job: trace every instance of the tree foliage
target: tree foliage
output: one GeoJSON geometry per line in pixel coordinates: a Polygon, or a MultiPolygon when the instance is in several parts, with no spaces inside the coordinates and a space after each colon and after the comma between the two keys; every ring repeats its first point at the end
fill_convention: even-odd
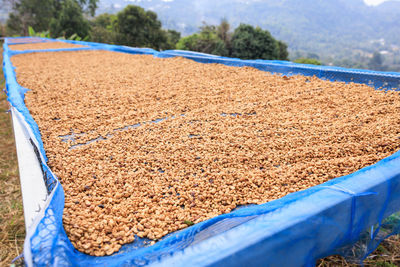
{"type": "Polygon", "coordinates": [[[180,33],[173,30],[163,30],[161,23],[157,18],[157,14],[151,11],[147,11],[138,6],[128,5],[126,8],[115,15],[105,14],[98,15],[92,22],[91,33],[91,40],[97,42],[120,44],[131,46],[144,47],[150,47],[158,50],[175,49],[176,44],[180,38],[180,33]]]}
{"type": "Polygon", "coordinates": [[[225,45],[227,50],[230,51],[231,49],[231,44],[232,34],[230,31],[230,25],[226,18],[223,18],[221,21],[220,25],[217,26],[216,31],[219,38],[223,41],[225,45]]]}
{"type": "Polygon", "coordinates": [[[75,34],[81,37],[86,37],[89,33],[89,24],[87,20],[83,17],[82,8],[76,1],[72,0],[64,0],[61,4],[61,8],[59,13],[57,17],[53,18],[50,23],[50,32],[52,37],[58,37],[62,36],[68,38],[75,34]]]}
{"type": "Polygon", "coordinates": [[[117,17],[118,16],[105,13],[95,17],[93,21],[91,21],[91,26],[90,35],[91,41],[96,42],[112,44],[116,44],[117,34],[115,28],[115,26],[117,22],[117,17]]]}
{"type": "Polygon", "coordinates": [[[275,40],[268,31],[265,31],[260,28],[255,28],[251,25],[241,24],[234,32],[230,32],[230,26],[226,19],[223,19],[218,26],[209,25],[205,24],[200,28],[200,32],[193,34],[183,38],[178,42],[177,47],[178,49],[195,51],[223,56],[228,56],[237,57],[243,59],[274,59],[287,60],[288,56],[287,45],[281,41],[275,40]]]}
{"type": "Polygon", "coordinates": [[[161,30],[161,23],[157,18],[157,14],[151,11],[146,11],[142,8],[138,6],[128,5],[125,9],[117,14],[116,30],[118,34],[116,39],[119,44],[141,47],[145,46],[157,49],[161,49],[162,45],[167,42],[167,38],[166,33],[161,30]]]}
{"type": "Polygon", "coordinates": [[[77,2],[85,13],[88,14],[93,17],[98,6],[98,1],[100,0],[78,0],[78,2],[77,2]]]}
{"type": "Polygon", "coordinates": [[[278,51],[278,55],[277,59],[282,60],[288,60],[289,53],[288,52],[287,48],[288,48],[287,44],[282,41],[279,41],[278,39],[277,43],[278,51]]]}
{"type": "Polygon", "coordinates": [[[9,17],[7,21],[7,29],[9,33],[13,35],[18,34],[27,35],[29,26],[33,27],[37,31],[43,31],[48,30],[51,18],[55,15],[55,9],[54,0],[21,0],[13,2],[13,12],[9,14],[9,17]]]}
{"type": "Polygon", "coordinates": [[[10,15],[7,25],[12,34],[19,34],[28,35],[28,29],[36,33],[53,37],[73,38],[79,40],[84,38],[96,42],[142,47],[148,47],[160,50],[174,49],[189,50],[224,56],[231,56],[246,59],[275,59],[288,60],[287,45],[281,41],[275,40],[269,32],[258,27],[256,28],[250,25],[242,24],[232,32],[230,25],[226,19],[222,19],[220,24],[216,26],[204,23],[199,32],[182,38],[178,31],[162,29],[162,25],[155,12],[146,10],[139,6],[129,5],[115,15],[107,14],[102,14],[90,20],[85,19],[89,14],[93,15],[99,0],[5,0],[13,3],[13,11],[10,15]]]}
{"type": "Polygon", "coordinates": [[[163,50],[170,49],[175,49],[177,44],[181,38],[181,34],[178,32],[174,30],[167,30],[166,32],[167,38],[167,42],[165,46],[164,45],[163,50]]]}
{"type": "Polygon", "coordinates": [[[112,14],[104,13],[103,13],[94,18],[94,19],[92,22],[94,26],[97,26],[105,28],[111,30],[114,28],[117,18],[117,16],[112,14]]]}
{"type": "Polygon", "coordinates": [[[240,24],[239,28],[236,28],[232,36],[232,56],[243,59],[278,59],[279,53],[279,49],[276,41],[269,32],[258,27],[254,28],[253,26],[245,24],[240,24]]]}
{"type": "Polygon", "coordinates": [[[316,59],[312,58],[299,58],[293,61],[296,63],[305,64],[318,65],[322,65],[321,62],[316,59]]]}
{"type": "Polygon", "coordinates": [[[188,36],[181,39],[176,45],[177,49],[184,50],[188,50],[206,53],[224,56],[228,56],[229,52],[225,44],[218,36],[217,31],[215,26],[205,24],[201,27],[201,31],[199,33],[188,36]]]}
{"type": "Polygon", "coordinates": [[[28,27],[31,26],[35,31],[40,32],[46,31],[51,28],[57,32],[51,33],[52,37],[61,32],[70,33],[72,28],[73,33],[77,33],[83,38],[82,34],[88,34],[88,29],[87,22],[83,24],[82,20],[86,21],[83,16],[83,12],[89,15],[94,15],[99,0],[4,0],[11,3],[12,10],[7,21],[7,30],[12,35],[28,35],[28,27]],[[59,19],[64,20],[58,24],[54,21],[59,19]],[[63,26],[67,27],[66,29],[60,30],[63,26]],[[70,24],[65,20],[71,19],[70,24]]]}

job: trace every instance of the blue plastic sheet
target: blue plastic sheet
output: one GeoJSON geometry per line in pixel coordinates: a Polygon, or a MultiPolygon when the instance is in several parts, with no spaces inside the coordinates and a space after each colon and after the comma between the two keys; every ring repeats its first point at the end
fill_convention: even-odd
{"type": "Polygon", "coordinates": [[[204,63],[219,63],[232,66],[248,66],[283,75],[299,74],[337,81],[365,83],[372,85],[379,89],[400,89],[400,73],[392,73],[298,64],[284,61],[246,60],[228,58],[193,52],[175,50],[160,52],[146,48],[135,48],[86,42],[70,41],[65,42],[87,45],[87,48],[78,48],[23,51],[11,51],[7,45],[14,43],[12,39],[5,39],[3,68],[6,79],[6,85],[8,100],[23,116],[39,145],[38,150],[44,159],[41,163],[49,195],[47,206],[38,216],[33,225],[28,230],[24,246],[24,260],[30,266],[141,266],[145,265],[166,266],[297,266],[313,266],[317,259],[334,254],[339,254],[360,262],[374,250],[382,239],[399,232],[400,222],[399,217],[390,216],[400,210],[400,151],[377,163],[351,174],[261,205],[246,206],[197,224],[183,230],[170,234],[151,246],[144,240],[137,237],[134,243],[124,245],[120,251],[110,256],[98,257],[86,255],[76,250],[68,239],[62,225],[62,214],[64,206],[64,193],[61,185],[46,164],[46,158],[39,130],[24,102],[24,94],[27,90],[18,84],[10,58],[15,54],[52,51],[69,51],[89,49],[104,50],[136,54],[148,54],[161,58],[180,56],[204,63]]]}

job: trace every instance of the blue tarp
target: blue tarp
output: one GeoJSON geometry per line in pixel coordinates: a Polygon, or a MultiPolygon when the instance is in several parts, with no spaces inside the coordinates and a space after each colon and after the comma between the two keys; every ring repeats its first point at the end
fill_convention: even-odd
{"type": "MultiPolygon", "coordinates": [[[[24,246],[24,256],[26,264],[37,266],[128,266],[136,265],[185,266],[313,266],[317,259],[334,254],[340,254],[361,261],[374,250],[381,240],[392,234],[399,232],[400,222],[397,217],[391,215],[400,210],[400,151],[382,161],[353,173],[261,205],[246,206],[197,224],[180,231],[170,234],[151,246],[138,237],[132,244],[124,245],[120,251],[110,256],[98,257],[86,255],[76,250],[68,239],[62,225],[62,215],[64,204],[64,193],[62,187],[45,162],[41,162],[49,195],[47,206],[28,230],[24,246]]],[[[89,48],[80,48],[21,51],[11,51],[8,46],[16,38],[7,38],[4,43],[3,64],[8,100],[24,117],[39,145],[38,150],[46,161],[45,153],[38,127],[24,103],[24,94],[26,90],[17,83],[10,57],[16,54],[36,52],[57,51],[70,51],[88,49],[105,50],[136,54],[149,54],[160,58],[180,56],[204,63],[218,63],[234,66],[250,66],[266,71],[287,75],[299,74],[337,81],[365,83],[374,86],[378,89],[400,89],[400,73],[392,73],[299,64],[284,61],[246,60],[235,59],[192,52],[175,50],[160,52],[146,48],[135,48],[86,42],[70,41],[65,42],[87,45],[89,48]]]]}

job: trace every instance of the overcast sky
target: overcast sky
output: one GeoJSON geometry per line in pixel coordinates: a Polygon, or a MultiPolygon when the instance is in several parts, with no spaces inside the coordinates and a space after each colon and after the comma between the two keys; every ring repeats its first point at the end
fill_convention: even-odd
{"type": "Polygon", "coordinates": [[[383,2],[388,1],[386,0],[364,0],[365,3],[369,5],[377,5],[383,2]]]}

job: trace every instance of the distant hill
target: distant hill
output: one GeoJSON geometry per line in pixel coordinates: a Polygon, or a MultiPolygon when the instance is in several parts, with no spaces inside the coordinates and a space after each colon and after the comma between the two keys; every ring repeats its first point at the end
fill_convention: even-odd
{"type": "MultiPolygon", "coordinates": [[[[184,35],[193,34],[204,21],[210,24],[218,24],[222,18],[226,17],[234,28],[241,23],[248,23],[269,30],[275,37],[288,43],[292,58],[303,56],[319,57],[326,63],[355,66],[353,62],[362,62],[368,60],[374,51],[381,51],[383,56],[392,61],[394,57],[399,59],[398,66],[400,71],[400,1],[392,0],[377,6],[368,6],[361,0],[205,0],[191,1],[185,0],[100,0],[99,13],[109,12],[114,13],[131,3],[155,11],[166,28],[178,30],[184,35]]],[[[397,62],[386,62],[392,64],[397,62]]]]}

